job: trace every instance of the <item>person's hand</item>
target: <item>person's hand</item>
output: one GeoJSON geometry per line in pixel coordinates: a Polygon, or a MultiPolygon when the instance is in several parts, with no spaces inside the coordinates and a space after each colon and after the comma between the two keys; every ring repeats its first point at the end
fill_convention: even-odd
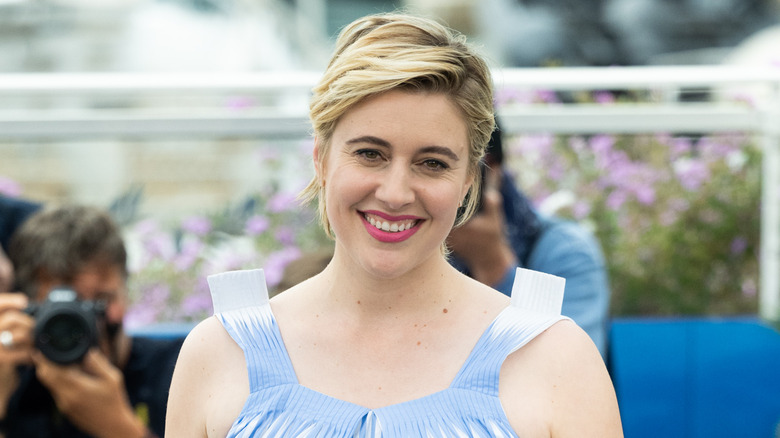
{"type": "Polygon", "coordinates": [[[483,193],[482,210],[471,218],[468,222],[453,230],[450,234],[447,241],[454,254],[458,256],[468,267],[473,277],[482,283],[492,286],[498,283],[504,276],[507,270],[517,265],[517,259],[505,235],[505,222],[502,205],[503,201],[498,185],[500,180],[500,174],[494,171],[489,171],[483,193]]]}
{"type": "Polygon", "coordinates": [[[84,432],[97,437],[145,437],[147,432],[145,427],[135,415],[127,397],[122,373],[96,348],[89,351],[81,364],[59,365],[51,362],[39,352],[33,354],[38,379],[49,389],[58,408],[73,424],[84,432]]]}
{"type": "Polygon", "coordinates": [[[33,350],[33,341],[32,336],[34,321],[32,317],[23,312],[28,302],[26,295],[15,293],[0,293],[0,418],[4,418],[8,400],[18,386],[19,380],[17,365],[31,362],[31,354],[33,350]]]}
{"type": "Polygon", "coordinates": [[[3,250],[0,245],[0,292],[10,292],[13,286],[14,278],[14,272],[13,265],[3,250]]]}

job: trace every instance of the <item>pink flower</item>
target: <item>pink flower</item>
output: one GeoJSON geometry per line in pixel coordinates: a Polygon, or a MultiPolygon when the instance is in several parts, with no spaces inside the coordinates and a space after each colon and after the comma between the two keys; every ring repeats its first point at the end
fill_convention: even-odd
{"type": "Polygon", "coordinates": [[[286,247],[284,249],[271,253],[265,262],[264,269],[266,280],[269,287],[275,287],[281,280],[283,275],[284,269],[288,263],[299,258],[301,255],[301,250],[296,247],[286,247]]]}
{"type": "Polygon", "coordinates": [[[205,236],[210,231],[212,226],[211,221],[207,218],[200,216],[192,216],[182,221],[182,228],[184,231],[189,232],[198,236],[205,236]]]}
{"type": "Polygon", "coordinates": [[[245,233],[251,236],[255,236],[259,235],[269,229],[270,223],[269,219],[267,217],[260,215],[255,215],[248,219],[245,225],[245,233]]]}
{"type": "Polygon", "coordinates": [[[0,194],[12,197],[17,197],[21,195],[22,191],[21,186],[16,182],[8,178],[0,176],[0,194]]]}
{"type": "Polygon", "coordinates": [[[615,95],[607,91],[596,91],[593,96],[595,102],[601,104],[611,104],[616,102],[615,95]]]}
{"type": "Polygon", "coordinates": [[[293,210],[297,208],[299,204],[296,199],[296,195],[291,193],[285,192],[281,192],[276,194],[269,200],[267,208],[272,213],[278,213],[293,210]]]}
{"type": "Polygon", "coordinates": [[[744,253],[747,248],[748,244],[747,240],[743,236],[738,236],[732,240],[730,248],[730,252],[734,255],[740,255],[744,253]]]}

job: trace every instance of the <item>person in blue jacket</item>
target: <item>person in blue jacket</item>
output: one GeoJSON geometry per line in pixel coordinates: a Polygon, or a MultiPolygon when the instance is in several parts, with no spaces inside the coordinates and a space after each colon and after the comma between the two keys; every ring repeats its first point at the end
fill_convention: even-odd
{"type": "Polygon", "coordinates": [[[13,267],[7,255],[9,242],[14,232],[26,219],[40,208],[41,204],[27,200],[1,195],[0,196],[0,292],[6,292],[12,290],[14,279],[13,267]]]}
{"type": "Polygon", "coordinates": [[[485,181],[480,212],[465,224],[451,232],[448,243],[453,252],[453,264],[468,275],[507,294],[511,291],[517,266],[566,278],[562,314],[571,318],[587,332],[606,360],[607,354],[607,336],[610,298],[611,293],[604,259],[599,243],[591,232],[578,223],[540,214],[525,195],[518,189],[511,175],[503,166],[502,134],[499,127],[493,132],[485,157],[485,181]]]}

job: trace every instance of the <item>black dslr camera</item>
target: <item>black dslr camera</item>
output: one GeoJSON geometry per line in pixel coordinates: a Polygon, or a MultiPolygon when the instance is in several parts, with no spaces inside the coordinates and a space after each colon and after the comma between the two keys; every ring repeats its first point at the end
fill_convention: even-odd
{"type": "Polygon", "coordinates": [[[44,302],[32,305],[26,310],[37,319],[34,330],[34,341],[36,348],[40,351],[50,360],[59,364],[68,364],[79,362],[93,345],[97,345],[98,335],[98,323],[105,315],[105,302],[99,301],[79,300],[76,292],[71,289],[59,287],[51,291],[44,302]]]}

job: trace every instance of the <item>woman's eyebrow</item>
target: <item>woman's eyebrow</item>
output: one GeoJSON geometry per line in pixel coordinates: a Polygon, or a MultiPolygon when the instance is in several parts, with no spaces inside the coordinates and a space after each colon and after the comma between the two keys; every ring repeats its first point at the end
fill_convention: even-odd
{"type": "Polygon", "coordinates": [[[442,146],[427,146],[422,149],[421,152],[426,153],[433,153],[443,155],[455,161],[459,161],[459,156],[449,148],[442,146]]]}
{"type": "Polygon", "coordinates": [[[345,142],[348,144],[365,143],[372,144],[389,148],[391,146],[389,142],[383,139],[373,136],[368,135],[366,136],[362,136],[350,139],[345,142]]]}

